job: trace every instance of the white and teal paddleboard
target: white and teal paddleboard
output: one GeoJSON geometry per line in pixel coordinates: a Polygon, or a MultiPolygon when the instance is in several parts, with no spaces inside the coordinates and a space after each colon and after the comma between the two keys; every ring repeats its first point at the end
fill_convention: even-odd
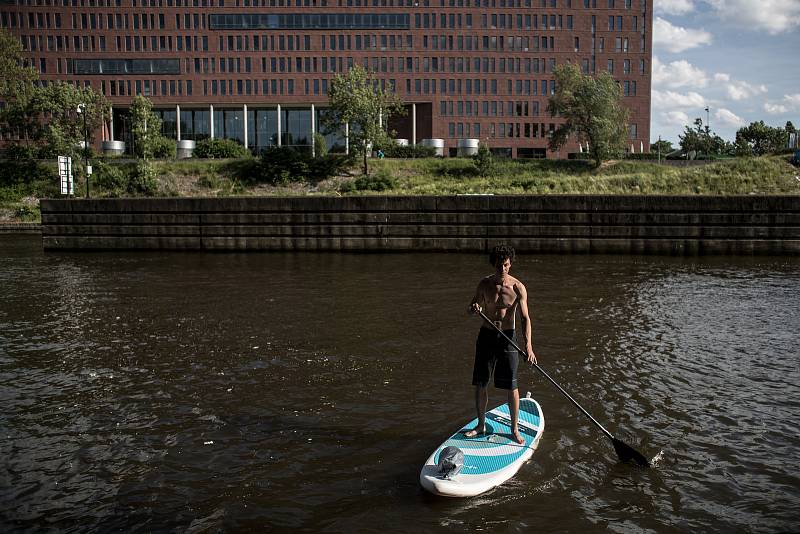
{"type": "Polygon", "coordinates": [[[420,476],[420,484],[427,490],[438,495],[456,497],[467,497],[481,494],[501,484],[515,475],[524,462],[530,459],[539,442],[544,429],[544,418],[540,405],[528,394],[526,398],[520,399],[519,430],[525,441],[523,445],[515,442],[511,434],[511,422],[507,403],[497,407],[486,413],[486,433],[469,439],[464,434],[477,426],[477,418],[470,421],[438,447],[423,466],[420,476]],[[442,451],[448,447],[458,447],[464,454],[463,467],[454,476],[440,473],[439,461],[442,451]]]}

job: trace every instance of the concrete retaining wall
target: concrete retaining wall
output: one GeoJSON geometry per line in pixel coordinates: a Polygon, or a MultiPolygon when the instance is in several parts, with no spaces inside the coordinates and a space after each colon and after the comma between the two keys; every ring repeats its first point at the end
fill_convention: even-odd
{"type": "Polygon", "coordinates": [[[0,234],[36,234],[41,232],[41,226],[37,223],[0,223],[0,234]]]}
{"type": "Polygon", "coordinates": [[[724,197],[686,196],[542,196],[297,197],[293,198],[155,199],[45,200],[41,201],[43,245],[47,249],[311,250],[382,251],[485,251],[501,241],[510,243],[522,252],[703,254],[800,254],[800,196],[746,196],[724,197]]]}

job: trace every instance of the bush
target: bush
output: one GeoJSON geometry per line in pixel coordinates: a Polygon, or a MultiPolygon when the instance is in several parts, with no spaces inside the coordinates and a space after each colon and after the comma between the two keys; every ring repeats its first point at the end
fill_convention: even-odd
{"type": "Polygon", "coordinates": [[[15,218],[24,221],[35,221],[39,219],[40,215],[40,211],[38,206],[34,206],[23,204],[24,205],[17,206],[14,213],[15,218]]]}
{"type": "Polygon", "coordinates": [[[284,185],[290,182],[302,181],[306,179],[309,173],[308,161],[311,159],[289,147],[273,147],[268,148],[262,153],[259,174],[259,180],[273,185],[284,185]]]}
{"type": "Polygon", "coordinates": [[[239,158],[244,157],[250,153],[244,146],[237,141],[232,139],[204,139],[197,142],[193,153],[194,157],[203,158],[221,159],[232,158],[239,158]]]}
{"type": "Polygon", "coordinates": [[[382,149],[387,158],[403,158],[407,159],[414,158],[420,159],[424,158],[433,157],[436,155],[436,148],[419,145],[411,145],[401,146],[396,144],[392,144],[382,149]]]}
{"type": "Polygon", "coordinates": [[[259,167],[258,180],[274,185],[284,185],[290,182],[315,181],[320,181],[340,173],[345,168],[351,164],[351,159],[345,156],[330,154],[315,158],[308,153],[299,151],[289,147],[271,147],[263,152],[259,167]]]}
{"type": "Polygon", "coordinates": [[[135,170],[130,177],[127,186],[128,192],[132,194],[142,194],[146,196],[153,196],[157,193],[158,185],[155,168],[151,162],[143,160],[139,160],[136,164],[135,170]]]}
{"type": "Polygon", "coordinates": [[[340,192],[345,193],[360,191],[376,191],[378,192],[391,190],[397,187],[397,181],[386,169],[383,169],[371,175],[363,175],[353,181],[345,183],[340,188],[340,192]]]}
{"type": "Polygon", "coordinates": [[[163,136],[153,140],[153,158],[175,158],[177,153],[176,140],[163,136]]]}
{"type": "Polygon", "coordinates": [[[16,184],[31,184],[37,181],[46,180],[50,180],[57,181],[57,176],[48,168],[35,160],[29,159],[12,159],[8,160],[0,160],[0,186],[8,186],[16,184]]]}
{"type": "MultiPolygon", "coordinates": [[[[630,160],[649,160],[658,159],[658,154],[652,152],[650,153],[626,153],[623,159],[630,160]]],[[[664,153],[661,156],[662,159],[665,159],[664,153]]]]}
{"type": "Polygon", "coordinates": [[[3,150],[2,155],[3,159],[19,161],[28,161],[36,159],[38,156],[36,147],[31,147],[20,144],[10,144],[3,150]]]}
{"type": "Polygon", "coordinates": [[[476,170],[479,176],[487,177],[494,173],[494,161],[493,156],[488,146],[484,143],[480,143],[477,154],[473,157],[473,161],[476,170]]]}
{"type": "Polygon", "coordinates": [[[94,169],[93,180],[95,185],[108,192],[113,196],[118,196],[127,189],[129,180],[129,174],[124,168],[101,161],[95,164],[94,169]]]}
{"type": "Polygon", "coordinates": [[[327,155],[328,151],[327,142],[325,136],[318,132],[315,132],[313,136],[314,138],[314,143],[315,153],[317,157],[322,157],[327,155]]]}

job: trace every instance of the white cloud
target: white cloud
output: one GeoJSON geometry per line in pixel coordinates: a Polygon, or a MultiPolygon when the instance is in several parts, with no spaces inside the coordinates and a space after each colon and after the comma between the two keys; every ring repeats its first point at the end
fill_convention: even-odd
{"type": "Polygon", "coordinates": [[[786,106],[779,104],[773,104],[766,102],[763,107],[765,111],[770,114],[776,115],[786,113],[790,110],[786,106]]]}
{"type": "Polygon", "coordinates": [[[800,93],[796,93],[789,95],[784,95],[784,100],[792,109],[796,110],[800,110],[800,93]]]}
{"type": "Polygon", "coordinates": [[[674,15],[682,15],[694,11],[694,4],[692,0],[655,0],[654,10],[658,13],[662,13],[674,15]]]}
{"type": "Polygon", "coordinates": [[[736,25],[756,31],[765,31],[773,35],[789,31],[800,25],[800,2],[796,0],[704,0],[714,8],[720,18],[730,21],[736,25]]]}
{"type": "Polygon", "coordinates": [[[726,90],[729,97],[730,98],[735,101],[743,100],[749,98],[754,97],[767,92],[767,87],[764,85],[752,85],[743,81],[733,81],[727,85],[726,90]]]}
{"type": "Polygon", "coordinates": [[[682,127],[689,124],[689,119],[688,114],[682,111],[669,111],[671,112],[661,113],[665,123],[682,127]]]}
{"type": "Polygon", "coordinates": [[[784,95],[783,99],[778,103],[766,102],[763,107],[767,113],[777,115],[796,111],[800,111],[800,93],[791,94],[784,95]]]}
{"type": "Polygon", "coordinates": [[[691,92],[684,94],[672,91],[664,91],[652,90],[652,100],[654,108],[663,112],[673,111],[677,108],[682,109],[697,108],[706,106],[706,99],[701,95],[695,92],[691,92]]]}
{"type": "Polygon", "coordinates": [[[714,76],[714,81],[717,82],[728,82],[730,79],[730,75],[729,75],[725,73],[715,73],[714,76]]]}
{"type": "Polygon", "coordinates": [[[678,53],[704,45],[711,44],[712,40],[712,35],[704,30],[689,29],[676,26],[658,16],[655,20],[653,30],[653,38],[654,48],[658,49],[662,49],[672,53],[678,53]]]}
{"type": "Polygon", "coordinates": [[[695,67],[685,60],[674,61],[667,64],[661,63],[657,56],[653,56],[652,72],[654,86],[659,87],[664,86],[672,88],[682,87],[684,86],[701,88],[706,86],[708,82],[706,72],[695,67]]]}
{"type": "Polygon", "coordinates": [[[714,114],[717,124],[721,124],[724,126],[729,126],[738,127],[745,126],[746,124],[745,120],[736,115],[728,109],[722,108],[717,110],[714,114]]]}

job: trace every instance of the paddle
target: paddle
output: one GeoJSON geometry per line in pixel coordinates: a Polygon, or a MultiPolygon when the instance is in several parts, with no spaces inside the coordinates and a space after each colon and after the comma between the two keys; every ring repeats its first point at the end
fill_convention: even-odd
{"type": "MultiPolygon", "coordinates": [[[[532,365],[546,378],[585,415],[611,440],[616,453],[622,462],[635,461],[639,466],[646,467],[650,467],[650,462],[640,453],[625,443],[616,438],[605,428],[574,399],[553,379],[537,364],[532,362],[532,365]]],[[[490,324],[522,355],[527,359],[527,354],[481,311],[477,311],[485,321],[490,324]]]]}

